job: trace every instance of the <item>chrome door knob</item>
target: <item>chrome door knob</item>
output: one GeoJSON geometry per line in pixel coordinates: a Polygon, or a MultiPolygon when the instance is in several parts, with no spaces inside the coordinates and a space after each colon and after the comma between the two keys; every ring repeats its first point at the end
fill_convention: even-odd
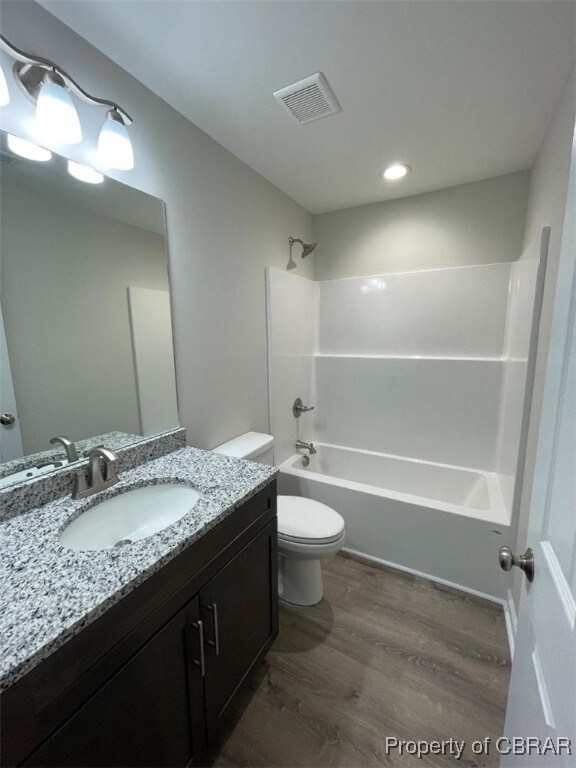
{"type": "Polygon", "coordinates": [[[4,426],[10,426],[14,424],[16,420],[15,416],[12,414],[8,413],[4,413],[0,415],[0,424],[4,426]]]}
{"type": "Polygon", "coordinates": [[[499,559],[500,567],[506,571],[510,571],[513,566],[517,566],[523,571],[530,582],[534,580],[535,568],[533,549],[528,548],[522,556],[515,556],[510,548],[506,546],[502,546],[499,551],[499,559]]]}

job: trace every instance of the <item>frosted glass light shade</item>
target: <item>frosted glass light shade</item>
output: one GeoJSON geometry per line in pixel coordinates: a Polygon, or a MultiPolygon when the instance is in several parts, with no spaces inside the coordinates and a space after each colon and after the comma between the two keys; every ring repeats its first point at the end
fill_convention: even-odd
{"type": "Polygon", "coordinates": [[[126,128],[119,114],[111,110],[107,114],[106,119],[100,132],[98,143],[98,160],[104,166],[120,170],[131,170],[134,166],[134,157],[132,145],[126,128]]]}
{"type": "Polygon", "coordinates": [[[67,165],[68,171],[73,177],[83,182],[93,184],[101,184],[104,180],[104,175],[88,166],[69,160],[67,165]]]}
{"type": "Polygon", "coordinates": [[[5,76],[3,71],[0,66],[0,106],[6,106],[9,102],[9,93],[5,76]]]}
{"type": "Polygon", "coordinates": [[[41,87],[37,102],[36,115],[37,127],[42,136],[51,141],[64,144],[72,144],[79,143],[82,139],[82,133],[79,118],[71,98],[65,87],[53,79],[47,79],[41,87]]]}
{"type": "Polygon", "coordinates": [[[51,159],[52,153],[48,150],[39,146],[36,144],[27,140],[20,138],[8,133],[7,136],[7,144],[9,149],[14,153],[29,160],[45,162],[51,159]]]}

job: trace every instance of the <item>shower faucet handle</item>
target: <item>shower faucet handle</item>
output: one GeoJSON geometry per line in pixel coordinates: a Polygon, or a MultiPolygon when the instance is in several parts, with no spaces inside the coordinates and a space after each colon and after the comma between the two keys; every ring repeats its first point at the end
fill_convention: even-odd
{"type": "Polygon", "coordinates": [[[301,398],[297,397],[295,400],[293,406],[293,414],[297,419],[303,413],[308,412],[314,410],[314,406],[310,407],[304,405],[301,398]]]}

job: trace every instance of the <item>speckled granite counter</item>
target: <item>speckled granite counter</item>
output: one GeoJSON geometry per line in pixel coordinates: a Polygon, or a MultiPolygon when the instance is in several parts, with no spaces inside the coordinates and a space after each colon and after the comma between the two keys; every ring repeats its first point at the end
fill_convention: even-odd
{"type": "Polygon", "coordinates": [[[123,473],[119,484],[109,490],[84,500],[74,501],[68,496],[0,522],[0,691],[8,687],[149,577],[274,479],[278,472],[275,468],[192,448],[183,448],[123,473]],[[128,546],[100,551],[76,552],[60,545],[57,534],[68,520],[90,506],[121,491],[149,484],[174,481],[190,483],[204,495],[190,513],[159,533],[128,546]]]}

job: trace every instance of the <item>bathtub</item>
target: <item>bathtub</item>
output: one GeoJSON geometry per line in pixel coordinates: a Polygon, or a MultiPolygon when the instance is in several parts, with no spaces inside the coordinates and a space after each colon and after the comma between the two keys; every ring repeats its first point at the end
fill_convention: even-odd
{"type": "Polygon", "coordinates": [[[316,443],[317,454],[311,456],[309,466],[303,466],[303,453],[295,454],[280,465],[279,494],[306,496],[331,506],[344,517],[346,524],[346,551],[491,599],[504,600],[507,581],[498,566],[498,549],[503,544],[509,544],[510,517],[503,498],[499,476],[494,473],[327,444],[316,443]]]}

